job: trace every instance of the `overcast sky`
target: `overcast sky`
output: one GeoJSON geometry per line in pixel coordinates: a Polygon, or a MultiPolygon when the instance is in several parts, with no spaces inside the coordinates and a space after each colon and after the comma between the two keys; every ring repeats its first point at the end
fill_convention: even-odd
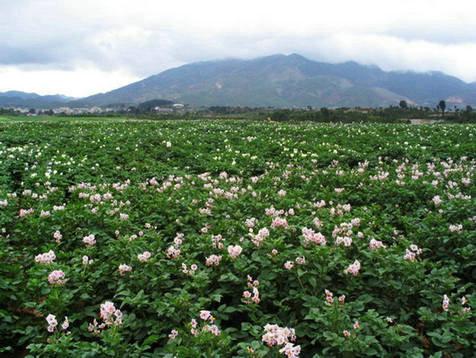
{"type": "Polygon", "coordinates": [[[298,53],[315,60],[330,62],[340,62],[351,60],[366,64],[375,64],[386,70],[442,71],[470,82],[476,81],[476,0],[295,0],[291,1],[269,0],[187,0],[0,0],[0,91],[13,89],[48,94],[59,93],[79,97],[110,90],[178,65],[195,61],[234,57],[250,58],[278,53],[298,53]]]}

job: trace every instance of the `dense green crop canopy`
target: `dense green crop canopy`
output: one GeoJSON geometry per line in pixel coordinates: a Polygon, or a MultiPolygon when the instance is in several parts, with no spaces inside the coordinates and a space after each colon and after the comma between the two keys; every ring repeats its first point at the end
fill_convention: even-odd
{"type": "Polygon", "coordinates": [[[110,118],[84,119],[39,117],[32,119],[2,117],[0,127],[0,353],[36,357],[365,357],[471,357],[476,343],[475,307],[476,255],[476,125],[341,124],[282,123],[228,120],[162,121],[110,118]]]}

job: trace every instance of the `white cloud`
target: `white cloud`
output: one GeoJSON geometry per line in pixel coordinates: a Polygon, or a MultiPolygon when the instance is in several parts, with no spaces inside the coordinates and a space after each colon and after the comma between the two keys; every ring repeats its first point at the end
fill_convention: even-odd
{"type": "Polygon", "coordinates": [[[353,60],[369,64],[375,64],[387,70],[440,70],[468,81],[476,81],[476,68],[473,64],[476,50],[476,3],[472,0],[454,0],[450,3],[445,0],[356,0],[311,1],[245,0],[237,2],[211,0],[166,2],[151,0],[18,0],[12,1],[0,0],[0,90],[31,88],[41,93],[60,92],[70,95],[85,95],[112,89],[129,81],[157,73],[167,68],[193,61],[229,57],[251,57],[280,53],[301,53],[313,59],[334,62],[353,60]]]}
{"type": "Polygon", "coordinates": [[[423,40],[407,40],[392,36],[368,34],[357,35],[349,34],[338,34],[325,39],[320,45],[322,51],[326,54],[327,60],[344,61],[351,58],[358,62],[366,64],[375,64],[375,59],[378,59],[380,67],[385,70],[402,70],[427,71],[432,70],[445,72],[469,81],[476,80],[476,67],[471,59],[476,58],[476,43],[465,43],[445,44],[423,40]]]}
{"type": "Polygon", "coordinates": [[[0,67],[0,92],[13,89],[28,92],[33,92],[43,94],[64,94],[75,97],[81,97],[89,95],[93,93],[103,92],[126,85],[137,80],[139,78],[124,71],[104,71],[94,68],[77,68],[71,71],[65,70],[32,70],[20,69],[13,66],[0,67]]]}

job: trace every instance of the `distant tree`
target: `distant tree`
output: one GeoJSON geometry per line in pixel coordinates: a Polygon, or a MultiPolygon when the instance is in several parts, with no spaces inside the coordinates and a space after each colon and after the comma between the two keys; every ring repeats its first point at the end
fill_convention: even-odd
{"type": "Polygon", "coordinates": [[[129,106],[127,109],[127,112],[132,113],[136,113],[138,112],[137,107],[133,106],[129,106]]]}
{"type": "Polygon", "coordinates": [[[440,100],[437,107],[442,112],[442,116],[444,116],[445,111],[446,107],[446,102],[444,100],[440,100]]]}
{"type": "Polygon", "coordinates": [[[290,119],[290,110],[276,110],[271,113],[271,119],[275,121],[286,121],[290,119]]]}
{"type": "Polygon", "coordinates": [[[471,105],[467,105],[466,108],[466,112],[470,113],[473,112],[473,109],[471,105]]]}
{"type": "Polygon", "coordinates": [[[407,109],[408,107],[408,105],[406,101],[405,100],[401,100],[399,103],[400,108],[403,109],[407,109]]]}
{"type": "Polygon", "coordinates": [[[325,107],[322,107],[320,110],[320,111],[322,115],[326,120],[329,119],[330,114],[329,110],[325,107]]]}
{"type": "Polygon", "coordinates": [[[140,113],[146,113],[154,111],[155,107],[168,107],[174,104],[174,102],[172,101],[161,99],[153,99],[155,100],[151,100],[144,102],[140,103],[137,107],[137,111],[140,113]]]}

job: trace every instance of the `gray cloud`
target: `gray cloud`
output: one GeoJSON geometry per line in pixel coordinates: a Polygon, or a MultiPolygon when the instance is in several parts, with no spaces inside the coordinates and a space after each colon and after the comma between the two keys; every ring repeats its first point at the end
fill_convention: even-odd
{"type": "MultiPolygon", "coordinates": [[[[179,0],[169,4],[150,0],[137,0],[133,2],[122,0],[18,0],[14,1],[0,0],[2,19],[0,23],[0,83],[16,74],[25,86],[42,89],[41,84],[34,84],[21,79],[21,72],[30,75],[36,71],[68,72],[71,77],[81,79],[81,72],[96,73],[100,83],[102,74],[112,86],[127,80],[141,78],[174,66],[193,61],[232,57],[248,58],[272,54],[297,52],[317,60],[336,62],[351,60],[379,66],[387,70],[440,70],[457,76],[467,81],[476,81],[476,68],[473,64],[476,53],[476,27],[473,15],[476,11],[476,4],[470,0],[454,0],[451,5],[441,0],[405,0],[384,2],[373,0],[324,2],[296,0],[292,3],[265,0],[258,2],[247,0],[237,3],[209,0],[194,2],[179,0]],[[110,80],[113,73],[122,77],[115,81],[110,80]]],[[[85,95],[96,91],[94,82],[82,86],[85,95]]],[[[61,83],[56,83],[54,88],[61,90],[61,83]]]]}

